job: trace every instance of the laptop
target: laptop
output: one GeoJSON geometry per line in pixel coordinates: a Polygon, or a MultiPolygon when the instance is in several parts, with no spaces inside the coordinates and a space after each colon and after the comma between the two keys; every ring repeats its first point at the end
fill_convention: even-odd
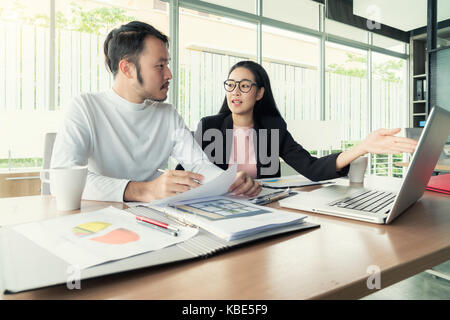
{"type": "Polygon", "coordinates": [[[290,208],[336,216],[380,224],[388,224],[401,214],[422,197],[422,196],[450,133],[450,112],[437,106],[432,109],[411,160],[405,177],[398,190],[394,192],[385,190],[374,190],[357,186],[351,186],[333,185],[309,192],[301,193],[292,197],[284,199],[279,202],[282,207],[290,208]]]}

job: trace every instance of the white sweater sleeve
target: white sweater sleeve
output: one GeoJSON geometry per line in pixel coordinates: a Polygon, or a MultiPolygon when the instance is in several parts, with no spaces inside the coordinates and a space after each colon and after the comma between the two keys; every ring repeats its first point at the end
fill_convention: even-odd
{"type": "Polygon", "coordinates": [[[88,174],[85,189],[83,193],[83,199],[90,200],[106,201],[119,202],[123,202],[124,193],[127,185],[130,180],[125,179],[121,179],[103,176],[94,172],[88,171],[88,174]]]}
{"type": "MultiPolygon", "coordinates": [[[[87,165],[89,156],[92,151],[92,133],[91,129],[92,124],[85,108],[81,107],[83,103],[80,98],[73,99],[73,101],[64,118],[64,121],[57,134],[52,154],[51,167],[66,167],[80,165],[87,165]]],[[[122,202],[124,191],[129,181],[125,179],[120,179],[103,176],[89,170],[83,195],[83,199],[90,200],[107,201],[122,202]]]]}
{"type": "Polygon", "coordinates": [[[173,133],[172,140],[174,143],[174,147],[171,156],[175,158],[182,165],[185,170],[201,174],[205,177],[203,182],[207,182],[213,179],[222,173],[224,171],[212,163],[204,152],[199,144],[195,140],[192,134],[187,127],[181,117],[177,114],[178,117],[177,122],[178,129],[173,133]]]}

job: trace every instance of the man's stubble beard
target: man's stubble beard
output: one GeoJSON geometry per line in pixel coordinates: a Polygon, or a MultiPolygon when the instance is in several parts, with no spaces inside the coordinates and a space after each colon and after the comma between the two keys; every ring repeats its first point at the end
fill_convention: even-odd
{"type": "MultiPolygon", "coordinates": [[[[149,100],[155,101],[158,102],[164,102],[166,99],[167,101],[167,94],[164,98],[160,99],[153,97],[149,94],[146,94],[144,90],[144,96],[141,97],[144,101],[148,99],[149,100]]],[[[142,89],[143,87],[144,89],[144,82],[141,73],[140,66],[138,65],[136,65],[137,77],[138,82],[142,89]]]]}

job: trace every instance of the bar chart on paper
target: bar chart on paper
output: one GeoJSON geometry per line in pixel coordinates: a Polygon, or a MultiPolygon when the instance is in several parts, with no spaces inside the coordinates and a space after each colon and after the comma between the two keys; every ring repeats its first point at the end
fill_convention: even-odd
{"type": "Polygon", "coordinates": [[[108,244],[125,244],[131,242],[138,241],[140,238],[138,234],[134,232],[124,228],[119,228],[102,235],[98,235],[98,232],[102,231],[111,226],[113,226],[112,224],[104,222],[88,222],[77,226],[72,229],[73,234],[81,238],[90,237],[89,240],[100,242],[108,244]]]}

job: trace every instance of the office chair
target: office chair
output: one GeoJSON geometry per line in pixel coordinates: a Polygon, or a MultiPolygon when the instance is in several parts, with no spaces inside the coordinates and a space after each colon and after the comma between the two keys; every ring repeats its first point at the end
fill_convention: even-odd
{"type": "MultiPolygon", "coordinates": [[[[287,128],[294,140],[300,144],[305,149],[310,152],[316,150],[317,152],[317,156],[320,157],[324,155],[324,151],[328,151],[330,155],[333,149],[338,150],[342,148],[342,143],[341,139],[342,133],[342,125],[340,121],[336,120],[327,120],[323,121],[317,120],[286,120],[287,128]]],[[[296,171],[283,161],[280,162],[281,168],[281,176],[290,175],[298,175],[296,171]]]]}
{"type": "MultiPolygon", "coordinates": [[[[45,170],[50,168],[52,152],[56,136],[56,133],[52,132],[51,133],[47,133],[45,134],[44,145],[43,166],[44,171],[45,170]]],[[[43,182],[44,179],[48,179],[47,175],[49,174],[47,173],[42,172],[40,173],[41,183],[41,195],[50,195],[50,185],[47,183],[43,182]]]]}
{"type": "Polygon", "coordinates": [[[341,122],[336,120],[326,120],[322,121],[316,120],[287,120],[287,130],[291,133],[292,137],[308,151],[317,150],[319,157],[324,155],[324,151],[327,150],[330,154],[333,149],[341,149],[342,140],[341,142],[342,127],[341,122]]]}

